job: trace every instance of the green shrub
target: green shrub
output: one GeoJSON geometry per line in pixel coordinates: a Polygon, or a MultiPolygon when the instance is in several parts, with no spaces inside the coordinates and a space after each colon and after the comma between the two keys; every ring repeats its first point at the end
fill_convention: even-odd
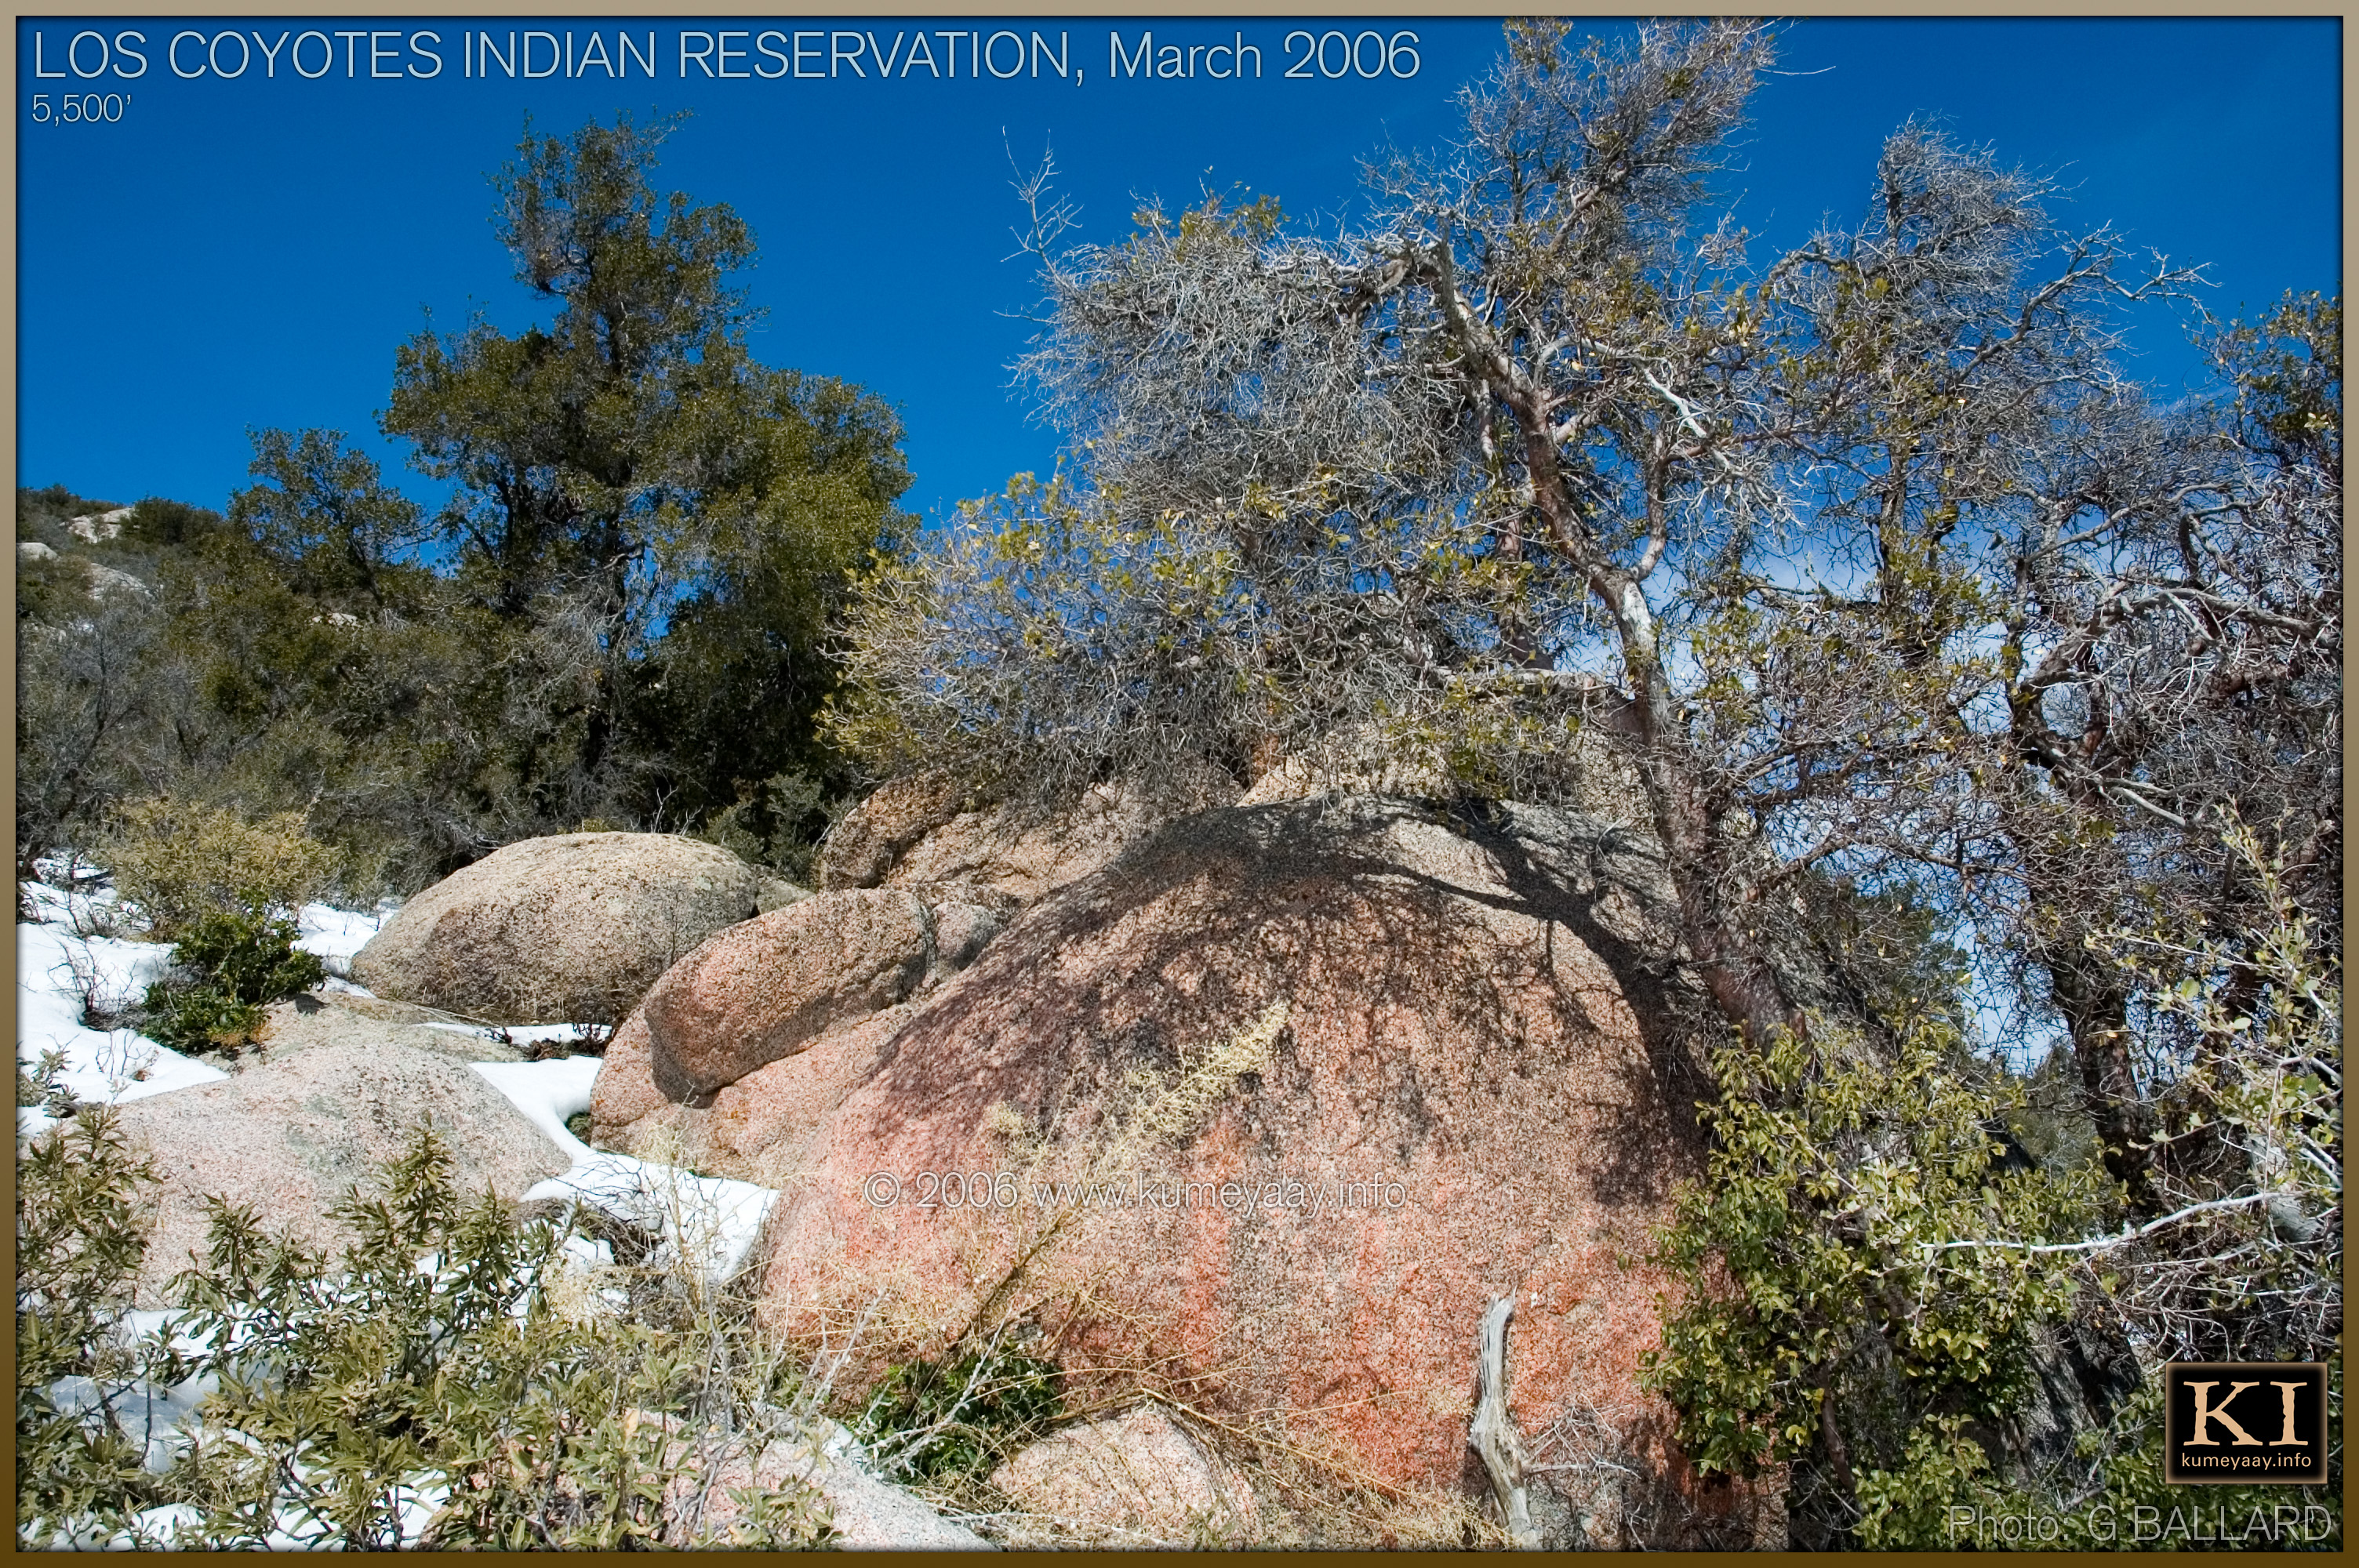
{"type": "MultiPolygon", "coordinates": [[[[117,1331],[146,1244],[151,1208],[144,1195],[157,1177],[152,1163],[131,1148],[108,1108],[92,1106],[20,1148],[16,1172],[16,1518],[22,1543],[45,1544],[71,1522],[114,1531],[126,1527],[135,1512],[166,1499],[144,1467],[145,1444],[127,1434],[111,1412],[154,1368],[154,1348],[126,1345],[117,1331]],[[81,1379],[81,1400],[56,1397],[81,1379]]],[[[60,1098],[52,1080],[36,1098],[54,1105],[60,1098]]],[[[28,1081],[20,1067],[18,1100],[25,1104],[28,1081]]]]}
{"type": "Polygon", "coordinates": [[[714,812],[689,835],[728,849],[751,864],[765,867],[797,883],[810,883],[821,843],[831,827],[859,802],[859,793],[842,788],[850,780],[841,773],[797,768],[775,773],[756,784],[743,786],[734,803],[714,812]]]}
{"type": "Polygon", "coordinates": [[[19,486],[16,494],[17,538],[41,538],[44,526],[58,530],[73,516],[97,514],[116,509],[116,503],[83,497],[60,483],[37,489],[19,486]]]}
{"type": "Polygon", "coordinates": [[[139,544],[157,548],[190,547],[222,530],[225,520],[216,512],[167,498],[150,496],[136,503],[125,524],[124,536],[139,544]]]}
{"type": "Polygon", "coordinates": [[[282,812],[251,825],[231,809],[161,795],[125,806],[105,851],[120,895],[142,908],[158,937],[173,938],[208,912],[289,913],[327,888],[338,865],[335,851],[309,836],[301,812],[282,812]]]}
{"type": "Polygon", "coordinates": [[[1658,1255],[1681,1281],[1683,1302],[1666,1319],[1662,1348],[1646,1357],[1640,1380],[1673,1404],[1680,1446],[1701,1470],[1754,1476],[1775,1465],[1793,1465],[1794,1511],[1819,1545],[1854,1544],[1886,1550],[1940,1546],[1945,1508],[1980,1482],[1990,1457],[1975,1435],[2006,1426],[2027,1395],[2038,1326],[2067,1313],[2073,1298],[2073,1256],[2025,1245],[2073,1235],[2101,1210],[2105,1194],[2094,1172],[2014,1167],[1995,1131],[2021,1103],[2020,1082],[1985,1072],[1962,1051],[1953,1024],[1922,1021],[1906,1032],[1896,1061],[1835,1065],[1831,1029],[1808,1046],[1785,1034],[1762,1048],[1732,1043],[1714,1056],[1722,1102],[1703,1108],[1715,1144],[1704,1179],[1681,1188],[1658,1255]]]}
{"type": "Polygon", "coordinates": [[[294,950],[298,929],[292,919],[219,911],[201,914],[181,930],[172,973],[148,987],[142,1008],[142,1032],[158,1043],[186,1053],[219,1047],[233,1049],[252,1043],[268,1003],[308,991],[324,979],[324,968],[317,956],[294,950]]]}
{"type": "Polygon", "coordinates": [[[159,982],[150,987],[141,1013],[140,1031],[149,1038],[178,1052],[193,1054],[216,1050],[233,1052],[255,1044],[266,1014],[261,1007],[239,1001],[210,985],[159,982]]]}
{"type": "Polygon", "coordinates": [[[21,1108],[36,1108],[56,1118],[71,1114],[76,1103],[71,1093],[63,1087],[60,1078],[66,1065],[65,1052],[51,1046],[41,1053],[37,1069],[28,1071],[20,1055],[16,1068],[16,1106],[21,1108]]]}
{"type": "Polygon", "coordinates": [[[16,565],[16,612],[20,633],[28,622],[47,629],[89,605],[87,580],[82,561],[63,555],[28,557],[20,554],[16,565]]]}
{"type": "Polygon", "coordinates": [[[1062,1410],[1053,1364],[1024,1352],[994,1344],[954,1356],[895,1366],[870,1399],[863,1418],[872,1453],[886,1471],[925,1480],[981,1476],[1024,1444],[1043,1435],[1062,1410]]]}
{"type": "MultiPolygon", "coordinates": [[[[451,1182],[450,1150],[428,1129],[387,1172],[381,1194],[353,1196],[333,1212],[355,1237],[334,1264],[290,1241],[265,1241],[251,1214],[216,1204],[207,1262],[179,1281],[194,1310],[184,1329],[207,1345],[199,1364],[221,1376],[209,1421],[252,1442],[219,1442],[191,1457],[187,1496],[201,1509],[209,1544],[260,1545],[274,1514],[294,1507],[326,1538],[352,1547],[391,1545],[617,1548],[659,1544],[665,1488],[680,1458],[681,1417],[730,1420],[735,1387],[713,1383],[712,1346],[643,1321],[560,1310],[558,1229],[543,1223],[518,1229],[508,1207],[488,1193],[462,1204],[451,1182]],[[448,1496],[425,1530],[401,1526],[401,1496],[441,1485],[448,1496]],[[285,1460],[304,1455],[299,1475],[285,1460]]],[[[757,1499],[732,1545],[814,1544],[827,1534],[812,1493],[795,1488],[757,1499]]]]}
{"type": "Polygon", "coordinates": [[[136,1516],[168,1504],[180,1510],[171,1538],[180,1547],[256,1548],[292,1533],[318,1545],[537,1548],[823,1545],[832,1533],[817,1494],[803,1484],[734,1495],[739,1512],[726,1526],[682,1517],[690,1455],[770,1432],[780,1380],[746,1330],[746,1319],[661,1322],[603,1308],[558,1259],[565,1234],[544,1221],[523,1227],[496,1196],[460,1197],[448,1145],[423,1127],[374,1192],[356,1193],[331,1212],[353,1239],[332,1256],[263,1232],[252,1212],[214,1198],[205,1259],[172,1286],[188,1309],[176,1326],[187,1353],[128,1342],[120,1326],[144,1243],[145,1191],[156,1173],[128,1148],[104,1109],[86,1109],[25,1154],[18,1175],[18,1521],[22,1545],[116,1537],[154,1544],[161,1532],[136,1516]],[[217,1385],[159,1471],[112,1420],[60,1409],[48,1390],[78,1376],[115,1392],[210,1377],[217,1385]]]}
{"type": "Polygon", "coordinates": [[[263,1004],[301,992],[321,983],[324,972],[319,957],[292,948],[299,933],[294,920],[247,914],[219,913],[201,915],[180,935],[177,959],[237,1000],[263,1004]]]}

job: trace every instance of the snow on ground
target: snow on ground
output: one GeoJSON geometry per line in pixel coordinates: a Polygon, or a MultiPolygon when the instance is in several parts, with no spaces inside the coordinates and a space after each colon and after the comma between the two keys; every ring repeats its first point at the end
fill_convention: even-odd
{"type": "Polygon", "coordinates": [[[351,958],[375,935],[395,906],[388,904],[368,913],[345,911],[322,903],[305,905],[297,917],[299,933],[295,946],[329,961],[330,974],[348,976],[351,958]]]}
{"type": "MultiPolygon", "coordinates": [[[[174,1548],[180,1530],[195,1526],[201,1516],[192,1505],[175,1504],[148,1509],[135,1516],[139,1531],[124,1530],[103,1540],[94,1529],[54,1544],[121,1551],[147,1547],[174,1548]]],[[[439,1473],[415,1472],[390,1490],[397,1510],[399,1541],[405,1546],[415,1544],[449,1498],[448,1483],[439,1473]]],[[[273,1510],[273,1527],[266,1538],[266,1548],[274,1551],[338,1550],[343,1545],[332,1525],[307,1508],[283,1503],[273,1510]]],[[[293,1469],[306,1485],[315,1483],[316,1472],[299,1463],[293,1469]]]]}
{"type": "Polygon", "coordinates": [[[568,1173],[538,1184],[525,1195],[525,1201],[581,1201],[631,1222],[662,1230],[669,1255],[691,1260],[709,1281],[725,1281],[746,1265],[777,1193],[745,1182],[712,1177],[588,1147],[565,1127],[567,1119],[588,1109],[600,1060],[594,1057],[576,1056],[542,1062],[473,1064],[474,1067],[573,1161],[568,1173]]]}
{"type": "MultiPolygon", "coordinates": [[[[594,1152],[566,1128],[567,1119],[588,1109],[601,1058],[580,1055],[538,1062],[483,1062],[472,1065],[577,1163],[592,1157],[594,1152]]],[[[511,1031],[519,1037],[524,1031],[511,1031]]]]}
{"type": "MultiPolygon", "coordinates": [[[[65,1055],[62,1086],[79,1100],[114,1104],[223,1078],[228,1075],[125,1028],[97,1029],[83,1022],[90,1011],[120,1013],[136,1005],[170,963],[173,946],[90,934],[120,928],[125,919],[111,888],[83,893],[37,881],[19,882],[20,896],[40,918],[17,925],[18,1060],[36,1071],[43,1053],[55,1048],[65,1055]]],[[[358,913],[313,903],[299,912],[299,946],[342,968],[376,931],[388,911],[358,913]]],[[[38,1108],[19,1108],[19,1133],[37,1133],[55,1119],[38,1108]]],[[[360,989],[333,979],[336,989],[360,989]]]]}
{"type": "MultiPolygon", "coordinates": [[[[80,1100],[113,1104],[225,1078],[225,1073],[164,1047],[127,1028],[94,1029],[83,1022],[86,1002],[115,1011],[136,1004],[170,962],[171,946],[76,935],[71,925],[43,923],[17,925],[17,1046],[19,1062],[36,1070],[43,1054],[53,1048],[64,1055],[61,1084],[80,1100]]],[[[19,1108],[19,1130],[38,1131],[49,1119],[43,1112],[19,1108]]]]}
{"type": "Polygon", "coordinates": [[[100,924],[111,922],[114,914],[114,895],[110,888],[94,894],[73,893],[44,882],[19,881],[20,898],[30,903],[38,912],[40,922],[75,925],[78,930],[98,929],[100,924]]]}
{"type": "Polygon", "coordinates": [[[683,1257],[710,1283],[726,1282],[752,1262],[762,1227],[778,1195],[775,1190],[728,1178],[710,1177],[609,1152],[596,1152],[559,1177],[541,1182],[525,1195],[526,1200],[578,1200],[621,1217],[660,1228],[666,1240],[655,1261],[683,1257]]]}
{"type": "Polygon", "coordinates": [[[596,1026],[581,1024],[509,1025],[495,1029],[455,1022],[427,1022],[417,1026],[443,1032],[465,1033],[486,1039],[496,1039],[512,1045],[541,1044],[552,1042],[577,1044],[600,1033],[596,1026]]]}
{"type": "MultiPolygon", "coordinates": [[[[78,1099],[114,1104],[228,1076],[127,1029],[94,1030],[82,1023],[86,999],[118,1011],[136,1003],[169,964],[171,946],[77,934],[111,926],[118,917],[112,891],[71,894],[45,883],[19,885],[43,919],[18,925],[18,1053],[28,1067],[51,1047],[65,1054],[64,1085],[78,1099]]],[[[538,1062],[482,1062],[473,1065],[572,1161],[566,1173],[536,1185],[526,1197],[580,1201],[663,1232],[669,1255],[691,1260],[711,1280],[726,1280],[745,1266],[777,1193],[753,1184],[714,1177],[591,1148],[566,1129],[566,1119],[588,1108],[600,1058],[577,1055],[538,1062]]],[[[342,968],[382,925],[391,906],[362,914],[313,903],[299,912],[298,946],[342,968]]],[[[579,1040],[585,1026],[557,1023],[501,1031],[514,1044],[579,1040]]],[[[37,1108],[19,1108],[19,1135],[36,1134],[54,1119],[37,1108]]],[[[493,1032],[456,1023],[438,1026],[489,1038],[493,1032]]],[[[332,978],[332,989],[358,990],[332,978]]]]}
{"type": "MultiPolygon", "coordinates": [[[[50,1048],[65,1055],[62,1084],[77,1099],[114,1104],[229,1076],[126,1029],[96,1030],[82,1022],[87,1006],[118,1012],[136,1003],[170,964],[172,946],[85,934],[121,923],[112,890],[72,893],[41,882],[19,882],[20,893],[40,918],[17,925],[18,1054],[30,1067],[50,1048]]],[[[582,1202],[664,1235],[655,1261],[683,1258],[717,1283],[745,1268],[777,1194],[770,1189],[592,1149],[566,1128],[567,1119],[588,1109],[601,1058],[576,1055],[538,1062],[482,1062],[472,1065],[570,1158],[570,1170],[528,1190],[524,1199],[582,1202]]],[[[368,994],[338,975],[383,923],[392,906],[359,914],[314,903],[299,912],[298,946],[321,957],[332,971],[327,989],[368,994]]],[[[168,1389],[144,1389],[137,1411],[149,1468],[168,1467],[205,1388],[194,1382],[168,1389]]],[[[414,1541],[448,1496],[440,1476],[419,1473],[397,1488],[403,1541],[414,1541]]],[[[323,1526],[299,1509],[280,1507],[268,1542],[275,1549],[303,1549],[326,1544],[323,1526]]],[[[138,1518],[147,1538],[168,1544],[194,1516],[182,1505],[149,1509],[138,1518]]],[[[584,1025],[516,1027],[501,1032],[515,1044],[580,1040],[584,1025]]],[[[125,1328],[136,1334],[177,1334],[178,1312],[129,1314],[125,1328]]],[[[37,1108],[18,1108],[19,1137],[36,1134],[56,1119],[37,1108]]],[[[122,1549],[135,1544],[130,1531],[103,1541],[92,1530],[75,1543],[122,1549]]],[[[580,1261],[611,1259],[603,1244],[568,1247],[580,1261]]],[[[91,1393],[69,1379],[51,1390],[67,1403],[91,1393]]],[[[489,1038],[494,1032],[455,1024],[447,1027],[489,1038]]]]}

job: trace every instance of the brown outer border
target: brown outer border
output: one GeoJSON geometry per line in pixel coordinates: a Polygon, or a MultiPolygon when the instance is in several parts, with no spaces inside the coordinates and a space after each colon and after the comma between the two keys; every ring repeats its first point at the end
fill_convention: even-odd
{"type": "MultiPolygon", "coordinates": [[[[0,80],[8,93],[9,111],[0,124],[0,278],[12,308],[0,315],[0,359],[8,372],[0,381],[0,471],[12,496],[17,483],[16,241],[16,21],[34,16],[305,15],[443,16],[636,16],[658,14],[651,5],[628,0],[488,0],[480,5],[402,0],[370,5],[362,0],[250,0],[243,5],[207,5],[197,0],[97,0],[55,9],[12,5],[5,38],[0,38],[0,80]]],[[[1264,16],[1268,14],[1487,16],[1535,14],[1607,17],[1727,14],[1737,7],[1672,4],[1645,8],[1548,0],[1526,6],[1473,4],[1460,0],[1278,0],[1259,7],[1216,0],[1028,0],[1005,6],[976,0],[924,0],[909,5],[827,4],[806,0],[694,0],[676,12],[712,15],[805,16],[1264,16]]],[[[2248,16],[2253,13],[2229,0],[2082,0],[2061,5],[2032,0],[1955,0],[1920,6],[1892,0],[1818,0],[1780,16],[1884,17],[2248,16]]],[[[12,633],[0,652],[0,701],[8,721],[0,732],[0,760],[13,782],[15,768],[16,639],[12,633]]],[[[2351,17],[2353,0],[2270,0],[2267,15],[2351,17]]],[[[2345,275],[2350,253],[2352,135],[2347,110],[2343,126],[2345,275]]],[[[8,943],[8,983],[0,1009],[12,1044],[16,1036],[16,942],[8,943]]],[[[14,624],[16,554],[10,550],[0,571],[14,624]]],[[[2359,48],[2347,24],[2342,39],[2346,92],[2359,48]]],[[[8,1534],[0,1550],[16,1549],[13,1485],[6,1501],[8,1534]]],[[[15,1160],[11,1157],[0,1183],[14,1213],[15,1160]]],[[[0,1351],[13,1390],[15,1339],[12,1332],[0,1351]]],[[[15,1279],[15,1229],[9,1226],[5,1244],[9,1277],[15,1279]]],[[[0,1444],[13,1475],[14,1421],[0,1444]]],[[[2344,819],[2359,791],[2345,773],[2344,819]]],[[[2359,662],[2346,642],[2345,690],[2359,662]]],[[[2346,856],[2344,899],[2347,907],[2355,874],[2346,856]]],[[[2346,529],[2345,577],[2356,553],[2346,529]]],[[[5,807],[14,844],[14,788],[5,807]]],[[[2346,1253],[2345,1296],[2354,1265],[2346,1253]]]]}

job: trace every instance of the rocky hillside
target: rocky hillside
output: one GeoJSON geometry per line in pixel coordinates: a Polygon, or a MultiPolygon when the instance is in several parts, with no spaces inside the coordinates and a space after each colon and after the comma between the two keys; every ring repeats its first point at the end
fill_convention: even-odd
{"type": "MultiPolygon", "coordinates": [[[[1251,796],[1215,778],[1188,795],[1103,790],[1058,816],[976,804],[937,777],[889,785],[839,825],[809,892],[766,878],[704,843],[654,835],[581,834],[514,844],[327,946],[348,979],[277,1008],[258,1048],[181,1065],[151,1049],[146,1080],[116,1086],[124,1123],[165,1178],[139,1290],[154,1306],[201,1244],[203,1195],[222,1192],[322,1248],[335,1240],[328,1213],[425,1115],[451,1138],[463,1182],[545,1214],[553,1199],[697,1263],[788,1344],[834,1347],[842,1385],[888,1390],[898,1368],[1021,1350],[1071,1414],[952,1476],[873,1464],[1013,1542],[1371,1540],[1398,1530],[1492,1531],[1494,1478],[1471,1445],[1484,1314],[1512,1303],[1510,1417],[1536,1458],[1520,1497],[1551,1545],[1751,1541],[1766,1525],[1750,1493],[1698,1481],[1670,1443],[1669,1412],[1635,1382],[1670,1281],[1643,1261],[1673,1183],[1698,1169],[1702,1005],[1677,957],[1664,876],[1642,836],[1581,813],[1351,793],[1275,777],[1251,796]],[[731,1219],[699,1235],[682,1195],[731,1219]]],[[[71,901],[60,900],[27,940],[71,944],[71,901]]]]}

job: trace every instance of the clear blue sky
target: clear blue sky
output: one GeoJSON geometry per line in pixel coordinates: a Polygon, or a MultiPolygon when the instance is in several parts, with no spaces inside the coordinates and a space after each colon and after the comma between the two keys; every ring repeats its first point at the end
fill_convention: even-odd
{"type": "MultiPolygon", "coordinates": [[[[680,75],[680,33],[764,28],[759,19],[658,22],[657,80],[642,74],[463,77],[459,25],[445,19],[287,18],[19,24],[19,480],[127,502],[153,492],[218,506],[245,479],[247,426],[334,427],[354,433],[421,502],[433,494],[373,425],[387,398],[394,351],[430,309],[447,329],[477,306],[510,330],[549,312],[515,282],[491,229],[488,175],[511,155],[527,112],[549,132],[615,113],[695,112],[665,152],[665,183],[737,208],[762,246],[746,285],[769,315],[756,341],[761,359],[860,382],[900,408],[916,482],[906,501],[925,514],[1053,462],[1056,442],[1006,388],[1036,290],[1008,232],[1017,217],[1005,142],[1029,161],[1051,137],[1087,240],[1119,238],[1139,193],[1187,203],[1205,182],[1277,193],[1291,214],[1343,211],[1356,196],[1356,159],[1384,141],[1433,146],[1451,132],[1451,93],[1499,53],[1496,22],[1321,18],[1303,27],[1419,34],[1413,78],[1288,80],[1287,21],[856,19],[888,51],[898,30],[1069,33],[1071,77],[975,77],[962,37],[954,80],[897,68],[797,80],[749,38],[729,40],[734,81],[680,75]],[[1226,60],[1200,53],[1193,81],[1107,76],[1110,31],[1132,51],[1149,27],[1159,44],[1258,46],[1261,79],[1209,80],[1226,60]],[[323,37],[280,45],[270,77],[260,49],[236,79],[175,77],[164,47],[180,30],[179,67],[240,64],[226,30],[299,35],[311,26],[323,37]],[[113,124],[35,123],[34,92],[130,94],[113,124]],[[439,77],[406,41],[421,26],[441,34],[439,77]],[[146,33],[144,74],[112,49],[125,28],[146,33]]],[[[1862,207],[1880,140],[1911,113],[1941,116],[1956,135],[2077,186],[2071,221],[2115,223],[2137,243],[2210,264],[2220,314],[2340,284],[2340,23],[2327,20],[1992,21],[1810,20],[1784,35],[1780,75],[1757,93],[1745,170],[1729,178],[1762,257],[1862,207]]],[[[2140,320],[2137,372],[2173,388],[2198,374],[2173,319],[2140,320]]],[[[511,30],[613,38],[616,19],[473,21],[505,49],[511,30]]],[[[930,37],[936,71],[952,46],[930,37]]]]}

